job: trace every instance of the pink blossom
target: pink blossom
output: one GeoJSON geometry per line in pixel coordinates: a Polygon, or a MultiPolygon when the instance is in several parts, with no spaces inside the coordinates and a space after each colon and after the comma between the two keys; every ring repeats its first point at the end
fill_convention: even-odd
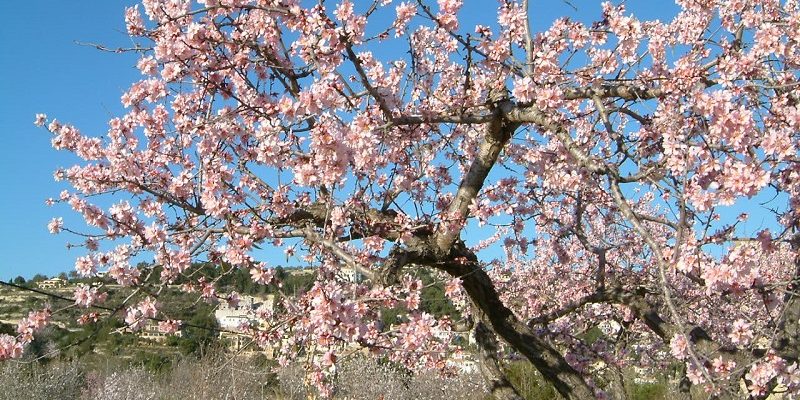
{"type": "Polygon", "coordinates": [[[752,340],[754,336],[753,332],[751,328],[752,324],[749,323],[742,319],[737,319],[732,325],[731,330],[728,336],[733,343],[737,345],[746,345],[752,340]]]}
{"type": "Polygon", "coordinates": [[[75,304],[82,307],[88,307],[94,304],[99,302],[103,302],[107,297],[107,293],[98,293],[98,288],[91,288],[83,284],[79,284],[74,292],[75,304]]]}
{"type": "Polygon", "coordinates": [[[0,334],[0,361],[1,361],[13,358],[21,358],[23,351],[23,347],[22,343],[18,342],[14,337],[7,334],[0,334]]]}
{"type": "Polygon", "coordinates": [[[736,365],[736,362],[732,360],[725,360],[720,356],[713,360],[712,364],[715,373],[725,376],[735,369],[736,365]]]}
{"type": "Polygon", "coordinates": [[[770,381],[777,376],[785,365],[784,361],[772,355],[766,358],[765,360],[755,363],[745,375],[745,378],[751,383],[748,387],[752,396],[761,396],[765,394],[767,390],[770,381]]]}
{"type": "Polygon", "coordinates": [[[126,26],[127,30],[130,35],[140,35],[144,33],[145,29],[144,22],[142,18],[137,5],[125,9],[125,16],[126,26]]]}
{"type": "Polygon", "coordinates": [[[536,91],[536,105],[543,109],[555,109],[559,107],[562,103],[562,91],[557,87],[544,87],[536,91]]]}
{"type": "Polygon", "coordinates": [[[529,103],[533,100],[536,95],[536,86],[531,77],[526,76],[526,77],[519,79],[515,80],[513,89],[512,93],[519,103],[529,103]]]}
{"type": "Polygon", "coordinates": [[[703,367],[698,368],[693,362],[687,361],[686,366],[686,376],[690,381],[694,385],[698,385],[704,383],[706,380],[700,368],[705,368],[703,367]]]}
{"type": "Polygon", "coordinates": [[[137,68],[141,71],[142,74],[147,75],[153,75],[157,72],[157,68],[158,64],[154,57],[150,56],[147,56],[140,59],[137,64],[137,68]]]}
{"type": "Polygon", "coordinates": [[[329,350],[323,354],[321,362],[322,365],[328,367],[332,366],[335,364],[337,357],[335,353],[333,351],[329,350]]]}
{"type": "Polygon", "coordinates": [[[523,33],[524,32],[523,28],[526,22],[526,16],[525,11],[521,4],[515,3],[505,3],[499,8],[497,21],[500,25],[503,28],[511,35],[510,39],[514,42],[521,42],[523,33]]]}
{"type": "Polygon", "coordinates": [[[760,244],[763,251],[768,252],[774,252],[777,248],[773,242],[771,233],[769,229],[765,229],[758,232],[757,239],[760,244]]]}
{"type": "Polygon", "coordinates": [[[47,115],[46,114],[38,113],[35,117],[34,125],[38,126],[36,127],[41,127],[45,124],[47,119],[47,115]]]}
{"type": "Polygon", "coordinates": [[[155,301],[152,297],[147,297],[136,306],[142,313],[145,317],[152,318],[156,316],[157,312],[157,306],[155,301]]]}
{"type": "Polygon", "coordinates": [[[450,30],[454,30],[458,28],[458,20],[456,14],[463,4],[463,0],[437,0],[440,12],[437,16],[437,22],[444,28],[450,30]]]}
{"type": "Polygon", "coordinates": [[[160,332],[167,334],[173,334],[177,333],[180,329],[182,322],[178,320],[167,320],[165,321],[160,321],[158,324],[159,333],[160,332]]]}
{"type": "Polygon", "coordinates": [[[670,351],[673,356],[679,360],[685,360],[688,356],[688,352],[689,342],[686,335],[681,334],[677,334],[670,340],[670,351]]]}
{"type": "Polygon", "coordinates": [[[47,130],[54,133],[59,130],[60,130],[61,126],[60,122],[55,119],[51,120],[47,127],[47,130]]]}
{"type": "Polygon", "coordinates": [[[60,233],[63,227],[63,219],[59,217],[57,218],[53,218],[48,224],[48,230],[51,234],[55,234],[60,233]]]}
{"type": "Polygon", "coordinates": [[[166,242],[167,235],[165,230],[160,226],[154,223],[145,228],[144,232],[144,236],[148,243],[153,244],[166,242]]]}
{"type": "Polygon", "coordinates": [[[460,278],[453,278],[448,280],[445,286],[445,295],[448,297],[452,297],[461,292],[462,282],[460,278]]]}
{"type": "Polygon", "coordinates": [[[236,292],[232,292],[227,296],[226,301],[229,307],[233,308],[237,308],[238,307],[241,300],[241,299],[240,295],[236,292]]]}
{"type": "Polygon", "coordinates": [[[251,269],[250,273],[252,280],[256,283],[266,285],[272,282],[274,275],[274,270],[267,268],[264,266],[259,266],[251,269]]]}
{"type": "Polygon", "coordinates": [[[396,14],[397,16],[395,20],[394,25],[396,31],[395,36],[400,36],[403,31],[404,31],[406,26],[411,19],[416,13],[416,5],[410,2],[403,2],[396,7],[396,14]]]}
{"type": "Polygon", "coordinates": [[[79,276],[86,277],[97,273],[95,259],[90,256],[83,256],[77,258],[75,264],[75,269],[79,276]]]}
{"type": "Polygon", "coordinates": [[[419,292],[411,292],[413,293],[409,293],[406,299],[406,307],[410,310],[418,310],[421,302],[421,297],[419,292]]]}
{"type": "Polygon", "coordinates": [[[49,323],[51,316],[51,312],[49,308],[42,309],[44,310],[30,312],[27,317],[20,320],[17,326],[17,332],[19,335],[19,341],[24,344],[30,343],[33,339],[34,333],[42,329],[49,323]]]}
{"type": "Polygon", "coordinates": [[[83,314],[77,319],[77,323],[80,325],[86,325],[90,323],[95,323],[99,321],[100,319],[100,314],[96,312],[92,312],[84,314],[83,314]]]}
{"type": "Polygon", "coordinates": [[[128,309],[125,318],[125,323],[133,330],[139,330],[146,324],[148,320],[156,317],[157,313],[157,305],[154,299],[147,297],[135,306],[128,309]]]}
{"type": "MultiPolygon", "coordinates": [[[[117,283],[123,286],[131,286],[139,282],[141,272],[138,268],[129,266],[126,261],[121,261],[120,261],[111,266],[108,270],[108,276],[109,276],[118,282],[117,283]]],[[[95,273],[96,271],[91,272],[95,273]]]]}
{"type": "Polygon", "coordinates": [[[455,13],[461,8],[463,4],[463,0],[437,0],[438,7],[442,13],[455,13]]]}
{"type": "Polygon", "coordinates": [[[162,77],[165,81],[173,81],[180,77],[183,72],[183,70],[180,64],[176,62],[170,62],[165,65],[161,73],[162,77]]]}

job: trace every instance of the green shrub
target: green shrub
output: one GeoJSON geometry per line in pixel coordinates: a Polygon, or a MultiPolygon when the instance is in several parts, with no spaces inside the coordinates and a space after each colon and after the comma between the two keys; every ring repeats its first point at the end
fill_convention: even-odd
{"type": "Polygon", "coordinates": [[[631,392],[629,396],[630,400],[666,400],[669,392],[665,384],[658,382],[656,383],[643,383],[639,384],[635,383],[631,385],[631,392]]]}
{"type": "Polygon", "coordinates": [[[547,400],[560,398],[554,387],[544,379],[540,373],[526,360],[507,362],[506,369],[506,373],[509,380],[512,384],[526,400],[547,400]]]}

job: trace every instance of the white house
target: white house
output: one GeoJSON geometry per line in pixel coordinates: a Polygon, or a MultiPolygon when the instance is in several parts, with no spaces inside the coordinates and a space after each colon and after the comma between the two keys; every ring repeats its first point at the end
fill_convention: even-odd
{"type": "Polygon", "coordinates": [[[259,308],[266,307],[267,310],[271,311],[274,309],[275,295],[269,295],[265,298],[260,298],[252,296],[241,296],[239,303],[234,307],[229,306],[227,302],[222,302],[215,312],[215,317],[221,328],[236,331],[244,323],[249,322],[256,319],[256,312],[259,308]]]}
{"type": "Polygon", "coordinates": [[[339,278],[343,279],[345,282],[358,283],[362,282],[365,278],[365,276],[359,272],[352,268],[348,267],[342,267],[337,274],[339,278]]]}
{"type": "Polygon", "coordinates": [[[60,288],[64,287],[68,285],[68,281],[64,279],[60,278],[51,278],[53,279],[48,279],[41,281],[37,283],[38,288],[43,289],[53,289],[60,288]]]}

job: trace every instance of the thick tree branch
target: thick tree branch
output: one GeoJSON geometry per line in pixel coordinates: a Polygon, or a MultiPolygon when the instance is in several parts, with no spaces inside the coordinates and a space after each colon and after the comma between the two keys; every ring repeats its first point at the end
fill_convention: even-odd
{"type": "MultiPolygon", "coordinates": [[[[489,173],[497,161],[502,150],[513,134],[515,130],[519,127],[518,123],[508,123],[501,113],[499,107],[495,112],[495,118],[486,125],[486,132],[481,142],[477,153],[461,183],[446,213],[444,218],[455,219],[459,225],[465,221],[468,215],[470,206],[482,188],[489,173]]],[[[445,230],[437,234],[436,243],[438,249],[442,254],[447,252],[460,235],[460,231],[445,230]]],[[[509,103],[508,100],[500,100],[501,104],[509,103]]],[[[453,221],[442,221],[446,224],[453,221]]]]}
{"type": "Polygon", "coordinates": [[[792,249],[795,253],[794,265],[795,269],[792,277],[792,281],[787,287],[784,297],[784,309],[778,327],[777,334],[772,346],[783,358],[795,362],[800,360],[800,294],[800,255],[800,233],[792,239],[792,249]]]}
{"type": "Polygon", "coordinates": [[[595,397],[593,392],[582,378],[581,374],[568,364],[560,352],[541,338],[515,315],[502,301],[489,276],[480,266],[475,255],[460,242],[455,242],[448,254],[442,256],[435,241],[425,247],[409,248],[402,260],[409,264],[427,265],[461,279],[464,289],[474,306],[476,318],[487,323],[496,334],[531,361],[534,366],[556,389],[563,396],[568,399],[587,399],[595,397]]]}
{"type": "Polygon", "coordinates": [[[353,256],[331,240],[324,238],[312,229],[304,229],[304,237],[310,241],[324,247],[338,258],[344,262],[350,267],[366,277],[367,279],[374,280],[375,275],[372,271],[358,262],[353,256]]]}

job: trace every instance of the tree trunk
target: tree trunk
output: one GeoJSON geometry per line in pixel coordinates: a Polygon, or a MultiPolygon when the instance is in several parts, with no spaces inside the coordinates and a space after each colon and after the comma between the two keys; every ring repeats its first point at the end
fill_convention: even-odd
{"type": "Polygon", "coordinates": [[[489,389],[493,397],[498,400],[522,400],[523,398],[508,379],[502,367],[502,363],[498,358],[498,344],[495,335],[486,324],[481,321],[476,324],[474,332],[476,342],[479,349],[480,369],[489,386],[489,389]]]}

